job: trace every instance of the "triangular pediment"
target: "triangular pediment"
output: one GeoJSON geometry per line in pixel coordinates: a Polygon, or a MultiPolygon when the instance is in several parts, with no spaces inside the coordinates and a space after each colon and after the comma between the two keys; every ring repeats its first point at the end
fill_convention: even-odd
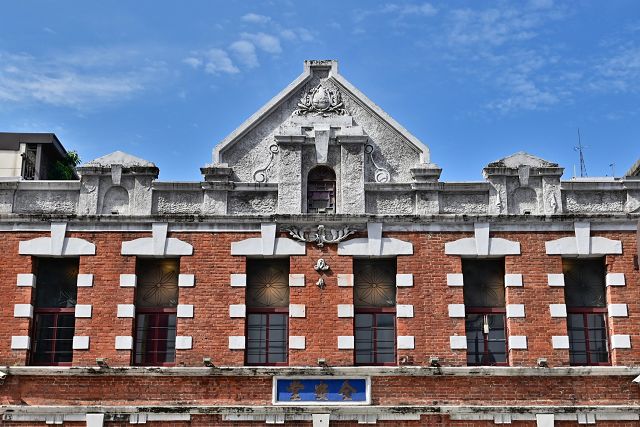
{"type": "Polygon", "coordinates": [[[135,167],[157,167],[154,163],[121,151],[116,151],[88,162],[82,165],[81,167],[109,167],[112,165],[121,165],[128,168],[135,167]]]}
{"type": "Polygon", "coordinates": [[[535,168],[545,168],[558,167],[558,164],[543,159],[528,153],[521,151],[511,155],[490,163],[487,167],[493,168],[497,167],[516,168],[523,166],[527,166],[535,168]]]}

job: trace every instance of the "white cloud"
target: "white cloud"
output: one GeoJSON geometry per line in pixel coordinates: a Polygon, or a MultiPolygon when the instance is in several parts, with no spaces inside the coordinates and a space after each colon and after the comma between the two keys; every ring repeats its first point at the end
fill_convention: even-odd
{"type": "Polygon", "coordinates": [[[280,36],[284,39],[290,41],[297,41],[299,40],[305,42],[314,41],[314,36],[312,32],[305,28],[296,28],[294,29],[285,29],[280,32],[280,36]]]}
{"type": "Polygon", "coordinates": [[[214,48],[205,53],[205,63],[204,67],[206,72],[212,74],[217,74],[221,73],[234,74],[239,72],[239,70],[233,63],[225,50],[214,48]]]}
{"type": "Polygon", "coordinates": [[[242,33],[241,38],[252,42],[256,46],[260,49],[268,53],[274,54],[278,54],[282,52],[280,41],[277,37],[264,33],[260,32],[258,33],[242,33]]]}
{"type": "Polygon", "coordinates": [[[249,13],[242,16],[241,20],[245,22],[257,24],[265,24],[272,20],[271,19],[271,18],[267,16],[254,13],[249,13]]]}
{"type": "Polygon", "coordinates": [[[231,44],[229,48],[238,59],[242,63],[250,68],[258,67],[259,63],[257,58],[255,46],[250,42],[246,40],[238,40],[231,44]]]}
{"type": "Polygon", "coordinates": [[[203,61],[199,58],[194,57],[192,56],[193,57],[188,57],[184,59],[183,58],[183,63],[184,63],[191,66],[192,67],[197,69],[198,68],[202,65],[203,61]]]}

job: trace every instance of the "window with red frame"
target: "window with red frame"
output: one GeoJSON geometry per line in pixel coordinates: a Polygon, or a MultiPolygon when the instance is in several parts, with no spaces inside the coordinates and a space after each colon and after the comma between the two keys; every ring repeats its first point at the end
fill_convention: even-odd
{"type": "Polygon", "coordinates": [[[34,260],[36,272],[36,283],[34,307],[33,343],[29,361],[31,365],[71,365],[73,352],[72,346],[75,327],[75,309],[77,294],[77,279],[79,263],[79,258],[38,258],[34,260]]]}
{"type": "Polygon", "coordinates": [[[247,276],[246,299],[247,312],[246,333],[247,339],[246,343],[245,364],[250,365],[286,365],[288,358],[288,335],[289,291],[289,258],[285,259],[247,259],[247,276]]]}
{"type": "Polygon", "coordinates": [[[570,365],[606,365],[610,364],[609,357],[607,331],[607,315],[605,285],[605,264],[603,258],[589,259],[575,259],[563,258],[563,265],[565,300],[567,308],[567,323],[569,339],[569,349],[570,365]]]}
{"type": "Polygon", "coordinates": [[[138,258],[136,266],[137,282],[135,299],[136,307],[135,338],[133,361],[135,365],[152,366],[171,365],[175,363],[176,311],[178,300],[178,286],[179,258],[149,259],[138,258]]]}
{"type": "Polygon", "coordinates": [[[504,270],[504,259],[462,259],[462,265],[464,281],[465,327],[467,342],[467,365],[507,365],[506,327],[505,318],[506,312],[505,305],[504,270]]]}
{"type": "Polygon", "coordinates": [[[354,259],[353,263],[354,277],[354,303],[355,313],[354,322],[355,344],[355,365],[396,365],[396,359],[396,263],[395,259],[354,259]]]}

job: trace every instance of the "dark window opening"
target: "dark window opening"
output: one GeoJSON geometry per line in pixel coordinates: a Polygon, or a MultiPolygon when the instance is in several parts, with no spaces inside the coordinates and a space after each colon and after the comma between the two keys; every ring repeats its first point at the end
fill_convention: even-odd
{"type": "Polygon", "coordinates": [[[504,259],[488,260],[462,259],[462,265],[464,281],[465,329],[467,340],[467,365],[507,365],[508,357],[506,335],[506,320],[504,277],[504,259]]]}
{"type": "Polygon", "coordinates": [[[245,362],[249,365],[286,365],[288,358],[288,317],[289,295],[289,258],[285,259],[247,259],[247,277],[246,300],[247,309],[245,362]]]}
{"type": "Polygon", "coordinates": [[[307,182],[307,213],[336,213],[335,205],[336,199],[336,177],[335,173],[331,168],[324,166],[318,166],[309,171],[307,182]]]}
{"type": "Polygon", "coordinates": [[[135,301],[136,310],[134,360],[134,365],[153,366],[172,365],[175,361],[176,317],[176,309],[178,301],[178,288],[179,258],[169,258],[167,259],[138,259],[136,265],[137,283],[135,301]]]}
{"type": "Polygon", "coordinates": [[[396,365],[396,287],[395,283],[396,271],[396,259],[354,259],[354,297],[355,315],[354,322],[355,344],[355,365],[396,365]]]}
{"type": "Polygon", "coordinates": [[[605,282],[605,266],[603,258],[593,259],[572,259],[564,258],[563,263],[563,271],[565,283],[565,300],[567,308],[567,324],[569,339],[569,349],[570,365],[606,365],[610,363],[609,358],[607,328],[607,316],[605,282]]]}
{"type": "Polygon", "coordinates": [[[33,344],[30,359],[30,365],[71,365],[73,352],[72,346],[75,329],[75,308],[77,296],[77,279],[79,264],[79,258],[40,258],[35,260],[37,281],[35,294],[34,311],[33,344]]]}

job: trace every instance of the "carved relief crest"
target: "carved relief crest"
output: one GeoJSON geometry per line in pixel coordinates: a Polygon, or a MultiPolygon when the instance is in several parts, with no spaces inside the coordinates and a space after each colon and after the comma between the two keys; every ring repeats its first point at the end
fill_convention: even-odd
{"type": "Polygon", "coordinates": [[[337,89],[333,90],[325,88],[321,83],[304,94],[303,95],[297,105],[298,108],[294,111],[293,115],[304,116],[309,115],[326,117],[332,114],[345,116],[346,112],[340,91],[337,89]]]}

